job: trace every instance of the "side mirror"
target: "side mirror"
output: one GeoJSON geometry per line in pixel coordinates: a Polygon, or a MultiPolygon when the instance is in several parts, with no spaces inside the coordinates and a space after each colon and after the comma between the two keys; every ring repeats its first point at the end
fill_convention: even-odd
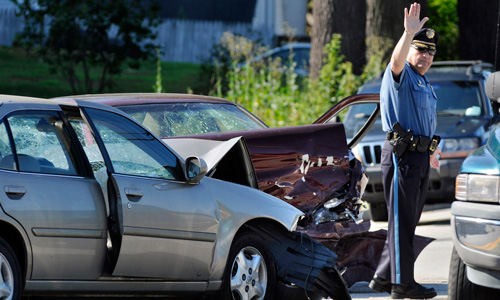
{"type": "Polygon", "coordinates": [[[188,183],[194,184],[198,184],[205,175],[207,172],[207,166],[206,162],[202,159],[197,157],[190,157],[186,159],[185,168],[187,169],[185,170],[186,176],[188,183]]]}
{"type": "Polygon", "coordinates": [[[487,96],[492,102],[496,102],[500,103],[500,71],[499,71],[492,73],[487,79],[485,89],[485,91],[487,96]]]}

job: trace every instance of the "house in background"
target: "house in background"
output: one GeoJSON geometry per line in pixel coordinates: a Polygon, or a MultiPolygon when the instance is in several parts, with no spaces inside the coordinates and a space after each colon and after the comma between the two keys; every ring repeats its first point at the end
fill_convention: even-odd
{"type": "Polygon", "coordinates": [[[202,62],[209,58],[212,46],[218,43],[224,32],[228,31],[233,33],[242,35],[254,40],[258,40],[271,47],[277,46],[280,40],[286,40],[287,27],[293,28],[295,38],[300,39],[306,38],[306,26],[307,0],[180,0],[178,1],[161,1],[162,7],[162,15],[165,20],[159,28],[158,42],[164,55],[162,59],[168,61],[202,62]]]}
{"type": "MultiPolygon", "coordinates": [[[[189,62],[198,63],[205,62],[210,56],[210,52],[214,44],[218,43],[224,32],[228,31],[233,33],[242,35],[254,40],[258,40],[271,47],[277,46],[280,40],[286,40],[287,27],[292,28],[297,39],[304,39],[306,35],[306,24],[307,0],[159,0],[162,7],[162,16],[164,20],[158,29],[158,35],[157,42],[162,52],[162,60],[167,61],[189,62]]],[[[22,18],[15,16],[15,8],[10,0],[0,0],[0,44],[10,46],[16,33],[22,30],[23,23],[22,18]]]]}

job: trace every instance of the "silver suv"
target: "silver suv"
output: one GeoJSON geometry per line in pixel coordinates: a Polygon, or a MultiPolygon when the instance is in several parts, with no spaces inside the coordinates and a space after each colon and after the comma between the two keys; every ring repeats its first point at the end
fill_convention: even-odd
{"type": "MultiPolygon", "coordinates": [[[[431,83],[438,98],[437,108],[438,122],[436,134],[442,137],[440,145],[442,151],[440,169],[431,169],[427,203],[436,203],[443,202],[450,203],[454,200],[455,184],[455,178],[465,157],[477,148],[485,143],[489,135],[489,128],[500,121],[498,104],[491,104],[485,94],[484,88],[486,79],[492,73],[493,65],[479,61],[444,61],[434,63],[426,75],[431,83]]],[[[369,132],[353,151],[359,160],[363,162],[369,177],[369,182],[366,188],[364,199],[369,203],[372,220],[378,221],[387,219],[387,212],[383,192],[382,177],[380,165],[380,155],[385,136],[379,119],[369,132]]],[[[376,104],[366,104],[352,107],[347,113],[344,123],[347,136],[358,131],[358,127],[362,125],[374,110],[376,104]]],[[[376,93],[380,92],[381,76],[362,86],[359,93],[376,93]]]]}

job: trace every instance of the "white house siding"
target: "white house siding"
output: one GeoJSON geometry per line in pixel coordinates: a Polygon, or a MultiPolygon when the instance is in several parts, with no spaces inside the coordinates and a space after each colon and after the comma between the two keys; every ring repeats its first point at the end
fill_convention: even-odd
{"type": "Polygon", "coordinates": [[[23,18],[17,17],[13,8],[7,8],[1,9],[0,7],[0,45],[7,46],[11,46],[13,41],[16,34],[22,30],[24,26],[24,22],[23,18]]]}
{"type": "MultiPolygon", "coordinates": [[[[240,34],[251,39],[258,39],[262,42],[271,46],[275,36],[287,34],[284,30],[284,21],[291,27],[296,29],[297,36],[305,35],[305,14],[307,6],[307,0],[257,0],[256,6],[252,23],[236,23],[217,21],[211,21],[180,19],[167,19],[159,26],[157,42],[162,50],[162,60],[169,61],[201,63],[209,58],[211,49],[214,44],[218,43],[224,32],[228,31],[236,34],[240,34]]],[[[11,46],[15,36],[23,27],[23,19],[15,15],[15,8],[9,0],[0,0],[0,45],[11,46]]]]}
{"type": "Polygon", "coordinates": [[[223,33],[227,31],[243,35],[250,38],[256,38],[260,33],[253,31],[251,23],[227,23],[216,21],[208,21],[182,20],[170,19],[164,21],[159,27],[159,32],[157,41],[163,53],[162,60],[168,61],[191,62],[197,63],[206,61],[210,55],[210,51],[213,45],[219,43],[223,33]]]}
{"type": "Polygon", "coordinates": [[[282,36],[287,34],[285,26],[285,23],[291,28],[295,29],[295,36],[306,36],[306,24],[307,0],[257,0],[254,16],[252,22],[254,29],[263,32],[268,32],[275,36],[282,36]]]}

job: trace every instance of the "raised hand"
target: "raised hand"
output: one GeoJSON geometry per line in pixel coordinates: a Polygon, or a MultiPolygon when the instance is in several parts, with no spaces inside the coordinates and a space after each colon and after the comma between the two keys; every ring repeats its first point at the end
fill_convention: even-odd
{"type": "Polygon", "coordinates": [[[421,8],[420,4],[415,2],[415,3],[411,4],[409,11],[408,12],[408,8],[405,8],[405,12],[404,25],[406,32],[410,34],[413,34],[420,30],[423,26],[429,19],[428,17],[424,17],[421,21],[420,18],[420,12],[421,8]]]}

